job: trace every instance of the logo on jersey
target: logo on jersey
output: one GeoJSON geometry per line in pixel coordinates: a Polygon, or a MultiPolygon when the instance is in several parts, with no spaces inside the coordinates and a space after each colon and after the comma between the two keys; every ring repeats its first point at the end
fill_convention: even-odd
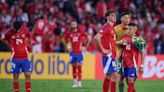
{"type": "Polygon", "coordinates": [[[131,76],[134,76],[136,74],[132,73],[131,76]]]}
{"type": "Polygon", "coordinates": [[[13,39],[15,39],[15,36],[10,37],[13,39]]]}
{"type": "Polygon", "coordinates": [[[25,34],[20,35],[22,36],[23,39],[25,36],[25,34]]]}
{"type": "Polygon", "coordinates": [[[100,30],[100,33],[104,32],[102,31],[104,30],[100,30]]]}
{"type": "Polygon", "coordinates": [[[21,44],[23,44],[23,40],[21,39],[16,39],[16,45],[21,44]]]}

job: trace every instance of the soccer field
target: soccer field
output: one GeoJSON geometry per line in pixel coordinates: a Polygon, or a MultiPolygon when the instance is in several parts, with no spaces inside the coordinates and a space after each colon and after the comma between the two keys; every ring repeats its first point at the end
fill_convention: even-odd
{"type": "MultiPolygon", "coordinates": [[[[102,92],[102,80],[84,80],[83,83],[83,87],[81,88],[74,88],[70,87],[72,86],[72,80],[32,80],[32,92],[102,92]]],[[[164,81],[162,80],[140,80],[136,82],[136,88],[137,92],[164,92],[164,81]]],[[[0,92],[13,92],[12,89],[12,80],[2,79],[0,79],[0,92]]],[[[25,92],[24,84],[24,80],[20,80],[20,92],[25,92]]],[[[127,89],[127,86],[124,87],[127,89]]]]}

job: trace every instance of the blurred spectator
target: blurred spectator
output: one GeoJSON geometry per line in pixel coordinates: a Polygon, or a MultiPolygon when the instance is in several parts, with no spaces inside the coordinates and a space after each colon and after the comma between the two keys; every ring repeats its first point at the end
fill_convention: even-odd
{"type": "MultiPolygon", "coordinates": [[[[147,41],[147,45],[146,50],[147,54],[163,54],[163,37],[162,33],[164,30],[164,4],[163,0],[0,0],[0,34],[3,34],[7,29],[11,27],[14,20],[18,20],[22,22],[23,26],[27,26],[31,31],[33,36],[31,40],[32,46],[29,46],[29,49],[35,53],[50,52],[65,52],[66,48],[64,47],[62,39],[64,34],[70,30],[69,26],[71,21],[76,19],[79,24],[78,28],[81,31],[88,33],[88,38],[91,40],[99,29],[100,25],[104,22],[104,14],[107,10],[112,9],[117,11],[118,15],[124,11],[129,10],[132,14],[132,21],[139,25],[139,31],[144,37],[147,41]]],[[[96,43],[93,39],[88,47],[87,50],[94,53],[99,52],[99,48],[98,48],[96,43]]],[[[3,43],[2,41],[1,39],[1,43],[3,43]]],[[[119,20],[116,21],[119,22],[119,20]]]]}
{"type": "Polygon", "coordinates": [[[1,37],[4,36],[0,34],[0,51],[10,51],[11,50],[9,45],[5,43],[3,39],[5,37],[1,37]]]}
{"type": "Polygon", "coordinates": [[[154,45],[155,49],[154,50],[155,54],[164,54],[164,33],[162,34],[154,41],[154,45]]]}

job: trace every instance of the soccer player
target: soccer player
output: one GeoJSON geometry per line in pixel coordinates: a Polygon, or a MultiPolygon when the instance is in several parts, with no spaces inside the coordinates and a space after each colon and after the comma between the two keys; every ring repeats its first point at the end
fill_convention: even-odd
{"type": "MultiPolygon", "coordinates": [[[[123,66],[122,64],[123,68],[123,75],[126,79],[128,84],[128,91],[126,92],[136,92],[134,85],[135,81],[137,77],[137,61],[135,57],[138,53],[136,53],[136,50],[139,50],[133,45],[132,41],[133,37],[133,31],[136,25],[132,23],[130,23],[129,26],[122,39],[120,42],[123,46],[123,52],[122,56],[123,66]]],[[[143,71],[143,65],[144,57],[143,50],[139,53],[142,53],[141,64],[139,68],[139,71],[142,75],[143,71]]]]}
{"type": "Polygon", "coordinates": [[[15,21],[13,24],[13,28],[10,29],[5,35],[4,41],[5,40],[7,40],[8,43],[10,43],[12,50],[12,54],[10,59],[11,63],[11,67],[14,79],[13,88],[14,88],[14,92],[19,92],[19,80],[18,82],[19,77],[20,69],[24,72],[25,78],[25,84],[26,92],[31,92],[31,81],[30,83],[31,75],[31,65],[29,60],[28,59],[28,52],[26,42],[28,37],[29,39],[30,37],[30,33],[28,29],[23,27],[21,27],[21,23],[19,21],[15,21]]]}
{"type": "Polygon", "coordinates": [[[70,62],[72,65],[73,83],[74,82],[72,87],[74,88],[78,87],[82,87],[81,81],[82,77],[82,67],[83,59],[82,50],[86,47],[83,47],[83,46],[85,42],[86,40],[87,42],[87,34],[78,30],[78,26],[77,28],[78,25],[76,21],[72,21],[71,24],[71,32],[70,32],[65,35],[65,39],[67,43],[70,42],[71,46],[69,53],[70,53],[70,62]]]}
{"type": "Polygon", "coordinates": [[[104,72],[106,76],[103,83],[103,92],[108,92],[109,88],[109,84],[110,86],[110,92],[116,92],[116,88],[117,74],[116,57],[116,49],[115,36],[114,27],[113,29],[114,24],[116,21],[116,15],[114,11],[107,11],[105,15],[106,20],[107,20],[105,24],[102,27],[100,31],[96,34],[95,38],[102,51],[103,54],[102,59],[103,66],[104,70],[104,72]]]}
{"type": "MultiPolygon", "coordinates": [[[[119,58],[118,61],[118,67],[119,81],[119,85],[118,83],[119,88],[119,92],[123,92],[124,90],[124,78],[122,72],[122,61],[121,57],[122,53],[122,49],[123,49],[120,43],[117,42],[120,41],[122,38],[125,32],[125,30],[128,26],[128,24],[129,24],[131,19],[131,15],[130,12],[126,11],[127,12],[123,12],[121,15],[121,24],[119,24],[114,27],[116,35],[116,42],[117,40],[116,45],[116,50],[117,58],[119,58]]],[[[137,35],[138,37],[139,33],[137,30],[137,26],[135,30],[134,28],[133,35],[137,35]]]]}

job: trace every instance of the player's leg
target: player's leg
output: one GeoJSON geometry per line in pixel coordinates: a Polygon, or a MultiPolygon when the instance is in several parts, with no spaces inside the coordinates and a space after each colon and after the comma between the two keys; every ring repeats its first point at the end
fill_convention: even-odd
{"type": "Polygon", "coordinates": [[[119,74],[119,82],[118,86],[119,88],[119,92],[124,92],[124,76],[121,74],[119,74]]]}
{"type": "Polygon", "coordinates": [[[118,49],[116,53],[117,55],[116,54],[118,61],[117,60],[118,71],[118,75],[119,83],[118,84],[119,92],[124,92],[124,77],[122,71],[122,61],[121,57],[123,49],[119,48],[121,49],[118,49]]]}
{"type": "Polygon", "coordinates": [[[124,77],[122,71],[122,60],[120,58],[118,61],[118,71],[119,81],[118,85],[119,89],[119,92],[124,92],[124,77]]]}
{"type": "Polygon", "coordinates": [[[78,82],[77,83],[78,87],[82,87],[82,82],[81,84],[82,76],[82,70],[83,56],[81,52],[79,55],[78,53],[76,57],[77,63],[77,67],[78,73],[77,71],[78,78],[78,82]]]}
{"type": "Polygon", "coordinates": [[[23,60],[22,61],[22,69],[24,73],[25,77],[25,84],[26,92],[31,92],[31,64],[29,60],[27,59],[23,60]]]}
{"type": "Polygon", "coordinates": [[[19,74],[13,74],[14,81],[13,86],[14,92],[19,92],[19,74]]]}
{"type": "Polygon", "coordinates": [[[21,65],[18,60],[11,60],[11,68],[13,75],[13,79],[14,83],[13,81],[13,86],[14,92],[19,92],[19,74],[21,66],[21,65]]]}
{"type": "Polygon", "coordinates": [[[106,74],[103,84],[103,92],[108,92],[110,83],[110,74],[106,74]]]}
{"type": "Polygon", "coordinates": [[[109,73],[111,74],[111,80],[110,84],[111,82],[110,87],[110,92],[116,92],[116,83],[118,79],[118,75],[117,70],[118,72],[115,59],[111,59],[111,62],[108,72],[109,73]]]}
{"type": "Polygon", "coordinates": [[[73,79],[73,83],[72,87],[75,88],[77,87],[77,68],[76,63],[75,59],[76,61],[75,56],[72,52],[69,53],[70,57],[70,61],[72,68],[72,73],[73,79]]]}
{"type": "Polygon", "coordinates": [[[110,64],[109,60],[108,62],[108,57],[106,56],[102,56],[102,62],[104,70],[104,72],[106,75],[103,82],[103,92],[108,92],[110,83],[110,79],[111,77],[109,73],[108,72],[110,64]]]}
{"type": "Polygon", "coordinates": [[[135,92],[135,86],[134,88],[135,78],[137,78],[137,76],[136,69],[134,68],[125,68],[124,71],[126,72],[126,76],[128,85],[128,92],[135,92]]]}
{"type": "Polygon", "coordinates": [[[128,92],[133,92],[134,88],[134,77],[128,77],[128,92]]]}
{"type": "Polygon", "coordinates": [[[31,92],[31,73],[24,73],[25,77],[25,84],[26,92],[31,92]]]}
{"type": "Polygon", "coordinates": [[[72,64],[72,69],[73,81],[73,86],[71,87],[76,88],[77,86],[77,63],[76,62],[72,62],[71,66],[72,64]]]}

